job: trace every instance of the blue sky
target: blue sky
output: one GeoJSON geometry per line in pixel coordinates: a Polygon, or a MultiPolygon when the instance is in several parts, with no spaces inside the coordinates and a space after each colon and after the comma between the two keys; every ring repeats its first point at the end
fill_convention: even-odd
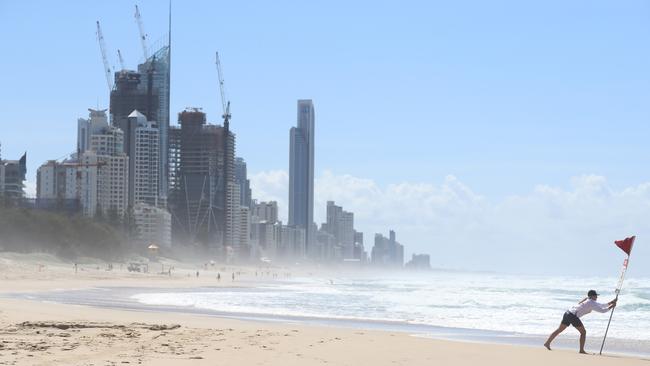
{"type": "MultiPolygon", "coordinates": [[[[316,173],[322,185],[354,177],[386,195],[400,194],[391,186],[428,187],[443,193],[451,177],[479,197],[482,205],[501,207],[515,197],[534,197],[540,185],[573,194],[592,176],[612,193],[608,205],[624,208],[618,217],[650,214],[650,210],[630,213],[620,203],[620,194],[650,181],[650,126],[650,1],[541,1],[537,2],[493,1],[417,2],[413,1],[237,2],[186,1],[173,4],[172,71],[172,118],[187,106],[204,107],[210,121],[218,122],[221,115],[214,52],[219,50],[232,107],[238,154],[246,159],[261,198],[283,197],[282,174],[288,170],[288,130],[296,121],[296,99],[312,98],[316,109],[316,173]]],[[[108,94],[95,32],[95,20],[101,21],[112,65],[118,66],[116,50],[121,49],[128,67],[134,68],[142,57],[132,1],[98,2],[0,2],[0,37],[5,51],[0,59],[0,139],[3,157],[13,159],[28,150],[29,180],[33,183],[37,166],[48,159],[59,158],[74,150],[76,118],[87,116],[86,108],[108,105],[108,94]]],[[[411,250],[441,253],[439,265],[459,266],[451,254],[428,242],[450,239],[421,229],[411,230],[409,214],[404,212],[405,221],[392,224],[411,250]]],[[[165,35],[167,23],[167,4],[157,1],[139,1],[145,29],[153,41],[165,35]]],[[[321,200],[334,199],[348,209],[363,211],[354,198],[321,186],[321,200]]],[[[368,214],[357,214],[357,223],[368,239],[384,225],[368,214]]],[[[453,230],[466,230],[467,211],[444,208],[458,216],[453,230]]],[[[575,226],[564,228],[573,241],[580,239],[575,226]]],[[[620,230],[600,233],[608,244],[620,230]]],[[[422,227],[439,225],[442,212],[422,227]]],[[[629,229],[650,232],[642,223],[629,229]]],[[[475,241],[485,227],[466,240],[475,241]]],[[[428,206],[423,215],[437,210],[428,206]]]]}

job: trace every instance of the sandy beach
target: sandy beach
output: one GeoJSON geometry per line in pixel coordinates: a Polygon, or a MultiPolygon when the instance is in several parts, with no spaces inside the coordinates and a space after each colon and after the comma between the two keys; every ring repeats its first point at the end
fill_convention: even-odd
{"type": "MultiPolygon", "coordinates": [[[[287,322],[262,322],[228,319],[205,315],[149,311],[133,311],[51,303],[4,297],[0,299],[0,365],[326,365],[471,365],[479,363],[485,365],[581,365],[588,361],[592,365],[650,365],[650,360],[631,357],[580,355],[576,351],[561,350],[547,351],[542,346],[536,347],[434,340],[399,332],[358,330],[332,327],[299,325],[287,322]]],[[[3,254],[0,258],[0,293],[9,293],[119,286],[125,287],[188,288],[207,286],[255,286],[254,268],[225,268],[223,276],[235,271],[241,273],[234,283],[228,277],[216,282],[215,275],[222,267],[206,270],[201,267],[176,263],[171,276],[155,273],[130,273],[116,265],[109,272],[104,263],[80,263],[76,274],[71,263],[57,261],[48,256],[3,254]]]]}

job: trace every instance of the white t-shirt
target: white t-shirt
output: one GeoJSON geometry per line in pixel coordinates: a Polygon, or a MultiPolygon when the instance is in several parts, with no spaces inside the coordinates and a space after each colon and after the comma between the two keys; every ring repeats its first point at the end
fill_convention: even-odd
{"type": "Polygon", "coordinates": [[[572,307],[569,311],[574,314],[579,318],[589,313],[594,310],[598,312],[604,313],[609,311],[608,304],[602,304],[592,299],[588,299],[582,303],[572,307]]]}

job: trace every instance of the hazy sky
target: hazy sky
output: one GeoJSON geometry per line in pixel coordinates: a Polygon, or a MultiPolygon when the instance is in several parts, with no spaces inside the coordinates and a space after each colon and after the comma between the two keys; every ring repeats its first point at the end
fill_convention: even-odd
{"type": "MultiPolygon", "coordinates": [[[[204,107],[210,121],[219,123],[220,107],[214,52],[219,50],[231,103],[238,155],[246,158],[256,199],[278,198],[286,220],[289,128],[296,123],[296,99],[312,98],[316,109],[316,220],[324,220],[325,200],[333,200],[355,213],[357,230],[364,231],[368,251],[375,233],[394,228],[408,252],[430,252],[433,266],[539,272],[617,275],[622,257],[611,241],[636,233],[639,237],[629,271],[650,276],[650,161],[650,1],[477,1],[431,2],[397,1],[245,2],[179,1],[173,5],[171,120],[186,106],[204,107]]],[[[87,116],[87,107],[108,107],[108,93],[95,32],[95,20],[101,21],[111,63],[118,67],[116,49],[121,49],[128,67],[134,68],[142,57],[132,1],[92,2],[0,1],[0,38],[3,50],[0,60],[0,137],[3,158],[14,159],[27,150],[29,190],[34,191],[36,167],[48,159],[61,158],[75,149],[76,119],[87,116]]],[[[168,5],[159,1],[139,1],[145,28],[152,41],[165,37],[168,5]]]]}

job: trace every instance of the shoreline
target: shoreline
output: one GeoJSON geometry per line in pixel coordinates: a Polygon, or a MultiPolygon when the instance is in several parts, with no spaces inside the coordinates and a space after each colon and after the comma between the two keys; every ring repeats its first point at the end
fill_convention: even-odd
{"type": "Polygon", "coordinates": [[[551,364],[578,366],[588,362],[593,366],[623,366],[650,365],[649,359],[609,355],[581,355],[574,351],[560,350],[548,351],[540,346],[536,347],[443,340],[415,337],[405,333],[381,330],[365,330],[275,322],[250,321],[195,314],[161,312],[153,310],[143,311],[123,310],[2,298],[0,302],[0,332],[3,336],[0,351],[0,364],[29,365],[105,365],[131,364],[169,366],[174,365],[212,365],[221,363],[247,365],[359,365],[427,365],[436,364],[470,366],[478,362],[487,366],[519,365],[540,366],[551,364]]]}
{"type": "MultiPolygon", "coordinates": [[[[475,343],[490,345],[523,346],[534,348],[541,347],[547,336],[542,335],[493,330],[449,327],[412,323],[405,321],[380,319],[340,318],[259,313],[229,312],[191,306],[163,305],[144,304],[132,297],[136,295],[159,292],[169,292],[174,293],[215,291],[226,288],[230,290],[238,288],[249,289],[264,282],[242,284],[226,283],[220,286],[154,287],[122,286],[116,287],[104,286],[71,290],[61,289],[53,289],[48,291],[0,293],[0,298],[64,305],[84,306],[111,310],[178,314],[194,316],[202,316],[256,323],[295,325],[364,331],[397,332],[414,337],[444,341],[475,343]]],[[[627,339],[608,338],[604,355],[637,358],[650,361],[650,341],[627,339]],[[644,342],[646,353],[634,348],[644,342]]],[[[572,335],[570,331],[561,335],[554,343],[553,348],[558,350],[569,351],[577,348],[578,333],[572,335]]],[[[588,336],[586,348],[597,351],[600,347],[600,339],[588,336]]]]}
{"type": "MultiPolygon", "coordinates": [[[[253,276],[256,268],[224,266],[208,270],[201,269],[199,264],[173,263],[178,269],[170,276],[153,273],[130,273],[121,270],[106,271],[101,263],[86,264],[76,275],[68,262],[48,261],[48,256],[0,255],[0,365],[152,365],[169,366],[229,364],[250,365],[425,365],[435,364],[469,366],[479,363],[486,366],[545,366],[549,364],[579,366],[588,361],[593,366],[615,366],[650,365],[648,357],[627,354],[623,357],[609,353],[601,357],[577,354],[577,335],[568,335],[568,346],[549,352],[533,339],[531,345],[512,341],[515,337],[504,337],[505,343],[478,342],[469,338],[449,340],[449,328],[438,328],[437,338],[428,338],[427,332],[414,332],[412,327],[401,329],[388,328],[385,324],[357,327],[341,321],[309,322],[256,316],[245,319],[228,314],[218,315],[176,308],[167,311],[140,304],[134,307],[135,299],[122,299],[109,291],[182,291],[228,288],[250,289],[268,281],[277,284],[281,282],[271,277],[257,278],[253,276]],[[84,295],[94,290],[108,307],[99,307],[84,295]],[[226,277],[232,272],[241,272],[241,280],[233,282],[226,277]],[[64,296],[69,302],[48,300],[43,296],[64,296]],[[214,277],[221,270],[222,281],[218,284],[214,277]],[[202,271],[199,279],[194,275],[197,270],[202,271]],[[72,292],[82,297],[71,297],[72,292]]],[[[324,275],[323,271],[308,271],[290,268],[295,276],[324,275]]],[[[288,268],[275,268],[271,271],[283,272],[288,268]]]]}

